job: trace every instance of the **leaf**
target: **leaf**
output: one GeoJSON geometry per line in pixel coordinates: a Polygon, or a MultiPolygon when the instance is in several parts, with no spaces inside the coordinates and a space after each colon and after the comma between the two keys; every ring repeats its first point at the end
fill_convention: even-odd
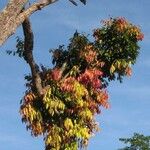
{"type": "Polygon", "coordinates": [[[116,63],[117,68],[120,70],[121,68],[121,62],[117,60],[116,63]]]}
{"type": "Polygon", "coordinates": [[[47,102],[46,104],[46,109],[50,108],[49,107],[49,104],[47,102]]]}
{"type": "Polygon", "coordinates": [[[116,68],[115,68],[113,64],[110,69],[110,73],[114,73],[114,72],[116,68]]]}
{"type": "Polygon", "coordinates": [[[65,128],[68,130],[73,128],[73,124],[71,119],[67,118],[64,123],[65,128]]]}

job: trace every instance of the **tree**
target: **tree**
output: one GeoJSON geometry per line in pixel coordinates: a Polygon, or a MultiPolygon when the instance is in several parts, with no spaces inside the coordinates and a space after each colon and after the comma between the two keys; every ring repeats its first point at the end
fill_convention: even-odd
{"type": "MultiPolygon", "coordinates": [[[[143,35],[138,27],[130,23],[124,18],[112,18],[103,21],[103,27],[98,28],[93,31],[93,41],[89,40],[87,36],[76,31],[70,40],[67,47],[61,45],[57,48],[50,51],[52,53],[53,61],[53,68],[47,68],[43,65],[39,66],[35,61],[33,56],[34,38],[30,21],[28,17],[34,12],[56,1],[43,0],[38,3],[33,4],[26,9],[23,7],[26,3],[22,1],[18,1],[18,5],[14,5],[14,0],[12,0],[5,9],[2,14],[2,29],[6,28],[6,32],[0,35],[2,44],[18,26],[20,24],[22,24],[24,36],[24,39],[20,38],[17,39],[17,51],[8,51],[9,55],[12,53],[24,59],[31,69],[31,74],[25,77],[27,90],[21,101],[20,113],[22,117],[22,121],[26,124],[27,129],[31,130],[31,134],[34,136],[44,135],[45,149],[48,150],[52,149],[55,150],[75,150],[86,147],[91,136],[98,131],[98,126],[95,119],[95,115],[100,113],[100,107],[109,108],[107,88],[109,82],[116,79],[122,82],[123,76],[131,76],[131,65],[135,64],[139,51],[138,41],[143,40],[143,35]],[[19,12],[15,16],[11,14],[13,19],[10,23],[10,29],[7,24],[3,19],[11,18],[9,12],[13,12],[15,7],[19,12]],[[19,23],[17,18],[21,15],[23,19],[19,19],[19,23]]],[[[70,1],[75,5],[77,5],[76,1],[70,1]]],[[[86,1],[82,0],[80,1],[85,4],[86,1]]]]}
{"type": "Polygon", "coordinates": [[[120,138],[119,140],[126,144],[127,144],[129,145],[124,148],[120,149],[121,150],[150,150],[150,136],[146,136],[142,134],[137,133],[133,133],[135,134],[130,138],[120,138]]]}

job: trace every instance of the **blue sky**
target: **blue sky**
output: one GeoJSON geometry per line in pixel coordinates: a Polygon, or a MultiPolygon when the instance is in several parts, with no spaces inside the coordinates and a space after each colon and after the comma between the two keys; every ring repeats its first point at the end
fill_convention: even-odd
{"type": "MultiPolygon", "coordinates": [[[[141,49],[140,55],[135,66],[133,68],[133,75],[129,78],[125,78],[123,84],[116,82],[111,83],[108,89],[110,98],[111,108],[107,110],[103,109],[101,114],[97,118],[98,122],[100,123],[101,131],[92,138],[89,145],[88,150],[116,150],[124,145],[117,140],[121,137],[130,137],[135,131],[146,135],[150,135],[150,60],[150,23],[149,19],[150,9],[150,1],[148,0],[86,0],[88,1],[86,6],[80,5],[75,7],[65,0],[63,0],[53,5],[52,5],[41,11],[32,15],[32,23],[35,35],[35,48],[34,53],[37,61],[46,65],[51,66],[51,58],[48,52],[49,48],[54,48],[61,44],[67,44],[68,40],[77,28],[79,32],[91,33],[93,28],[99,27],[100,23],[100,20],[111,17],[122,16],[126,17],[128,20],[140,26],[145,36],[144,41],[140,43],[141,49]]],[[[29,131],[28,133],[25,129],[25,125],[21,123],[19,112],[19,102],[25,90],[25,86],[24,75],[29,73],[29,68],[23,61],[15,57],[7,56],[5,50],[14,49],[15,45],[15,37],[22,34],[20,27],[14,36],[11,37],[0,50],[0,105],[0,149],[3,150],[44,150],[43,146],[43,142],[41,138],[32,138],[29,131]]],[[[7,2],[7,0],[0,0],[0,8],[3,8],[7,2]]]]}

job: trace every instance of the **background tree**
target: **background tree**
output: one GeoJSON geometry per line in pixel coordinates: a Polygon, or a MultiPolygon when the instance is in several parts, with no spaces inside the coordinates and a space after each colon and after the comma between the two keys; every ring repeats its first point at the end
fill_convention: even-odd
{"type": "Polygon", "coordinates": [[[119,150],[150,150],[150,136],[146,136],[142,134],[137,133],[133,133],[135,134],[130,138],[120,138],[119,140],[125,144],[127,145],[127,146],[119,150]]]}

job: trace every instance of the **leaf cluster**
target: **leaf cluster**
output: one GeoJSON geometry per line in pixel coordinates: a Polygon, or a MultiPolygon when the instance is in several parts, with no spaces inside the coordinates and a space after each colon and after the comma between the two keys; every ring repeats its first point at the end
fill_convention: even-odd
{"type": "Polygon", "coordinates": [[[135,134],[130,138],[120,138],[119,140],[125,144],[127,144],[129,145],[119,150],[150,150],[150,136],[146,136],[142,134],[137,133],[133,133],[135,134]]]}

